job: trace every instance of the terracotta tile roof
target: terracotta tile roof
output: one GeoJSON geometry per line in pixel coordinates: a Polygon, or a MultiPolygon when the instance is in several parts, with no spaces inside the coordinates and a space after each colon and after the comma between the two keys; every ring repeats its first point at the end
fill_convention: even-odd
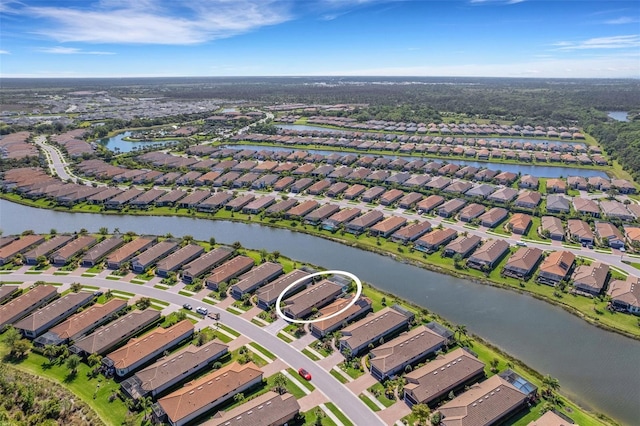
{"type": "Polygon", "coordinates": [[[614,301],[618,300],[630,306],[634,307],[638,310],[640,310],[640,278],[630,275],[629,275],[626,280],[615,280],[610,283],[607,293],[614,301]]]}
{"type": "Polygon", "coordinates": [[[537,248],[521,247],[509,258],[504,268],[516,268],[521,269],[525,271],[530,271],[538,262],[542,256],[543,251],[537,248]]]}
{"type": "Polygon", "coordinates": [[[242,365],[234,361],[232,364],[210,373],[198,379],[188,383],[180,389],[158,400],[158,403],[172,422],[176,423],[203,408],[227,395],[231,396],[239,388],[257,379],[261,381],[263,373],[253,362],[242,365]]]}
{"type": "Polygon", "coordinates": [[[407,383],[404,388],[405,392],[409,392],[416,401],[420,403],[427,403],[447,393],[454,388],[483,373],[484,369],[484,363],[462,348],[458,348],[451,352],[440,356],[418,369],[414,370],[406,375],[407,383]]]}
{"type": "Polygon", "coordinates": [[[154,238],[148,237],[139,237],[127,243],[111,254],[107,259],[108,262],[119,262],[133,255],[154,240],[154,238]]]}
{"type": "Polygon", "coordinates": [[[438,334],[423,326],[419,326],[413,329],[370,351],[370,362],[372,367],[383,373],[392,371],[410,361],[416,357],[422,355],[426,355],[434,350],[445,342],[444,338],[438,334]]]}
{"type": "MultiPolygon", "coordinates": [[[[368,310],[371,309],[372,301],[366,297],[361,297],[349,308],[345,310],[339,315],[325,320],[321,320],[311,324],[311,327],[316,329],[324,333],[324,331],[348,321],[355,316],[368,310]]],[[[346,305],[352,301],[354,295],[350,295],[345,298],[340,298],[328,305],[318,311],[320,318],[331,315],[343,309],[346,305]]]]}
{"type": "Polygon", "coordinates": [[[569,426],[574,425],[574,421],[570,421],[560,416],[553,411],[546,411],[540,418],[529,423],[527,426],[569,426]]]}
{"type": "Polygon", "coordinates": [[[76,314],[49,330],[49,332],[55,334],[62,339],[71,339],[80,333],[96,324],[101,322],[103,318],[107,317],[116,312],[127,307],[127,302],[123,300],[114,298],[103,304],[96,304],[76,314]]]}
{"type": "Polygon", "coordinates": [[[595,262],[590,265],[581,265],[576,268],[573,274],[572,278],[576,287],[585,287],[595,293],[600,293],[604,287],[609,273],[609,265],[599,262],[595,262]]]}
{"type": "Polygon", "coordinates": [[[90,302],[93,298],[93,294],[85,291],[75,293],[69,293],[41,308],[14,324],[15,328],[28,331],[36,331],[45,325],[56,319],[60,320],[62,315],[69,315],[73,312],[66,313],[71,309],[82,306],[90,302]]]}
{"type": "Polygon", "coordinates": [[[439,410],[443,416],[442,425],[447,426],[489,426],[510,412],[515,410],[525,402],[526,396],[507,381],[499,376],[495,375],[483,382],[472,386],[465,392],[453,400],[441,406],[439,410]]]}
{"type": "Polygon", "coordinates": [[[151,332],[140,337],[130,339],[128,343],[122,347],[108,354],[106,357],[113,362],[113,366],[117,369],[126,369],[139,362],[155,352],[162,349],[168,344],[172,342],[176,343],[184,336],[193,333],[194,327],[190,321],[185,319],[166,329],[161,327],[157,328],[151,332]]]}
{"type": "Polygon", "coordinates": [[[572,252],[566,251],[552,251],[545,259],[539,268],[541,273],[542,272],[555,275],[559,277],[565,277],[575,260],[575,256],[572,252]]]}
{"type": "Polygon", "coordinates": [[[219,412],[211,419],[201,425],[204,426],[249,426],[278,425],[285,424],[299,412],[300,406],[296,398],[291,394],[285,394],[281,395],[275,392],[270,391],[260,396],[252,399],[233,409],[226,412],[219,412]]]}
{"type": "Polygon", "coordinates": [[[39,285],[25,293],[3,305],[0,308],[0,329],[5,325],[15,320],[33,310],[31,306],[37,306],[44,300],[54,297],[57,293],[56,287],[49,285],[39,285]]]}
{"type": "Polygon", "coordinates": [[[284,300],[286,312],[293,318],[303,315],[304,312],[314,307],[320,308],[322,303],[326,304],[325,300],[337,297],[342,291],[342,286],[331,281],[325,279],[311,286],[299,293],[284,300]]]}
{"type": "Polygon", "coordinates": [[[367,343],[395,327],[407,323],[409,319],[406,316],[390,307],[387,307],[374,314],[372,314],[361,320],[355,323],[350,325],[342,330],[343,337],[340,338],[340,341],[346,341],[351,348],[357,348],[367,343]]]}

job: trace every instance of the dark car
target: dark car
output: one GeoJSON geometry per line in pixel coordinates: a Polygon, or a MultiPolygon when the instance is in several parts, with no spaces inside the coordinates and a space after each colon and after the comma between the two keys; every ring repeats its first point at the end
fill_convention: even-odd
{"type": "Polygon", "coordinates": [[[311,374],[309,372],[302,368],[301,368],[298,370],[298,374],[302,377],[308,381],[310,381],[312,378],[311,374]]]}
{"type": "Polygon", "coordinates": [[[192,306],[189,304],[187,303],[183,305],[183,308],[188,310],[192,310],[192,306]]]}

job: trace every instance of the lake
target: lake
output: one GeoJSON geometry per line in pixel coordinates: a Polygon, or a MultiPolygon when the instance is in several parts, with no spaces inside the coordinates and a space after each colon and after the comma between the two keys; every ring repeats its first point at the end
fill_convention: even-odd
{"type": "Polygon", "coordinates": [[[611,111],[606,114],[611,118],[612,118],[617,121],[626,122],[628,122],[628,112],[622,111],[611,111]]]}
{"type": "Polygon", "coordinates": [[[110,150],[115,151],[117,147],[121,153],[133,151],[133,149],[144,148],[155,145],[162,146],[166,144],[176,143],[179,141],[162,140],[164,141],[127,141],[122,139],[131,136],[132,132],[124,132],[112,137],[98,140],[99,144],[104,146],[110,150]]]}
{"type": "MultiPolygon", "coordinates": [[[[556,167],[552,166],[547,166],[523,164],[510,164],[451,159],[435,159],[432,161],[445,161],[449,163],[465,166],[472,166],[480,168],[485,168],[516,173],[529,174],[539,177],[555,178],[571,176],[581,176],[587,178],[597,176],[607,178],[607,174],[600,170],[575,168],[560,166],[556,167]]],[[[246,144],[229,144],[228,147],[242,149],[282,151],[291,152],[298,150],[294,148],[280,147],[246,144]]],[[[315,154],[328,155],[336,153],[336,151],[325,150],[312,148],[312,149],[305,148],[304,151],[315,154]]],[[[401,157],[409,158],[406,156],[388,154],[380,155],[376,154],[374,155],[394,159],[401,157]]],[[[365,151],[359,154],[366,154],[365,151]]],[[[345,155],[348,152],[344,151],[345,155]]],[[[423,158],[428,159],[428,157],[423,158]]]]}
{"type": "Polygon", "coordinates": [[[393,293],[439,314],[453,322],[467,325],[468,330],[484,338],[543,374],[549,374],[559,379],[563,391],[578,402],[608,415],[626,424],[636,424],[640,414],[637,386],[640,381],[640,342],[596,328],[559,308],[526,295],[436,273],[396,261],[390,258],[300,233],[250,224],[177,217],[148,217],[66,213],[28,207],[0,200],[0,226],[5,236],[28,229],[43,233],[55,228],[60,232],[76,231],[83,227],[94,233],[101,227],[124,232],[131,230],[141,234],[165,234],[170,231],[174,236],[192,235],[203,241],[213,236],[220,242],[231,243],[237,240],[247,247],[277,251],[291,258],[316,264],[331,269],[347,270],[380,289],[393,293]]]}

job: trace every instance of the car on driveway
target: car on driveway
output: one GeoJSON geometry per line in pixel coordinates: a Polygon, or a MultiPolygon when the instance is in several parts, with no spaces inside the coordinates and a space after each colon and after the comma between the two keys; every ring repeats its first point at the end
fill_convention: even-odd
{"type": "Polygon", "coordinates": [[[302,368],[301,367],[298,371],[298,374],[306,380],[309,381],[313,378],[309,372],[302,368]]]}
{"type": "Polygon", "coordinates": [[[188,310],[192,310],[192,306],[190,304],[186,303],[183,306],[183,308],[188,310]]]}

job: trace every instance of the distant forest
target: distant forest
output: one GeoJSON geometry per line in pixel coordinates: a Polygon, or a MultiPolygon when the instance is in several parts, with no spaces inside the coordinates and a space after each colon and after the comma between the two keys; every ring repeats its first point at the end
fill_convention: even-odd
{"type": "Polygon", "coordinates": [[[577,125],[585,129],[600,141],[608,152],[638,179],[640,175],[640,123],[637,113],[640,109],[640,80],[630,79],[523,79],[489,78],[354,77],[264,77],[186,78],[83,79],[1,79],[0,92],[7,100],[22,92],[65,93],[79,90],[106,91],[115,96],[161,97],[178,100],[203,99],[215,99],[253,104],[284,104],[288,103],[319,104],[369,104],[369,108],[360,109],[356,118],[360,120],[385,116],[388,108],[393,106],[393,113],[403,120],[419,118],[438,120],[445,112],[486,119],[514,121],[518,124],[551,125],[577,125]],[[630,123],[613,123],[607,118],[606,111],[636,111],[630,123]]]}

